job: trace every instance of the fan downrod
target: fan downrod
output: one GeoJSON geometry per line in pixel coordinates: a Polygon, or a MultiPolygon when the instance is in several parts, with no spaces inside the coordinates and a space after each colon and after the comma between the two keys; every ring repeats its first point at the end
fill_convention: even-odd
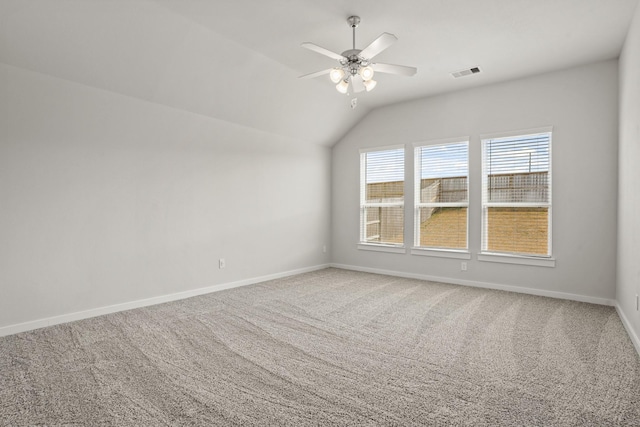
{"type": "Polygon", "coordinates": [[[355,44],[355,37],[356,29],[358,26],[361,20],[359,16],[354,15],[347,18],[347,22],[352,29],[352,36],[353,40],[352,49],[354,50],[356,49],[355,44]]]}

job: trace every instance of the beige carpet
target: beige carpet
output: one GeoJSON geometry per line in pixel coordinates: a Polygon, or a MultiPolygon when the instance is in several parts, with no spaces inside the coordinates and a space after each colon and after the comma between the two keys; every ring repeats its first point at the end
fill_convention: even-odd
{"type": "Polygon", "coordinates": [[[333,269],[329,269],[161,305],[114,314],[0,338],[0,425],[232,425],[253,426],[358,425],[579,426],[640,425],[640,361],[617,315],[611,307],[333,269]]]}

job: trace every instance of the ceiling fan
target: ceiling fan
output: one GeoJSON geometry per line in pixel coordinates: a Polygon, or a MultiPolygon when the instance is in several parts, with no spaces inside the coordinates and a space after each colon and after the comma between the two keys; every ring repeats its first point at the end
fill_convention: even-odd
{"type": "Polygon", "coordinates": [[[300,46],[339,61],[339,66],[301,76],[298,78],[314,78],[322,75],[329,74],[331,80],[336,84],[336,88],[340,93],[347,94],[350,82],[354,92],[370,91],[378,84],[373,78],[374,72],[378,72],[408,76],[412,76],[417,72],[417,68],[408,66],[372,62],[373,58],[393,44],[398,39],[395,35],[388,33],[383,33],[365,48],[361,50],[355,48],[355,31],[361,21],[359,16],[350,16],[347,20],[348,25],[352,28],[353,36],[353,48],[339,54],[326,49],[313,43],[305,42],[300,46]]]}

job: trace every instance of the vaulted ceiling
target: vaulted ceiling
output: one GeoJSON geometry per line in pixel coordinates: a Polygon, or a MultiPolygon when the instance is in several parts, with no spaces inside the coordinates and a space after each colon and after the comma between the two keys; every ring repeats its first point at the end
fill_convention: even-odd
{"type": "Polygon", "coordinates": [[[268,132],[305,143],[332,145],[371,109],[407,100],[618,57],[638,0],[322,0],[0,0],[0,62],[5,64],[268,132]],[[363,18],[357,30],[357,47],[361,49],[383,32],[394,33],[400,40],[376,57],[376,61],[416,66],[419,73],[412,77],[376,74],[378,86],[371,92],[341,96],[326,76],[306,81],[296,77],[336,65],[331,59],[299,47],[307,40],[339,53],[350,48],[352,35],[345,18],[355,14],[363,18]],[[454,80],[451,72],[478,66],[482,73],[454,80]],[[358,107],[351,110],[349,101],[357,96],[358,107]]]}

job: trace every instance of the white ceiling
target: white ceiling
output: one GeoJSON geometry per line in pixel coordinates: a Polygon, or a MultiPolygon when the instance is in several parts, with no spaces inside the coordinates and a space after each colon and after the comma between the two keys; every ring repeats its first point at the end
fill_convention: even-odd
{"type": "Polygon", "coordinates": [[[277,134],[294,141],[332,145],[371,109],[402,101],[617,57],[638,0],[284,0],[0,0],[0,62],[105,90],[277,134]],[[383,32],[394,33],[400,40],[376,57],[376,61],[416,66],[419,73],[412,77],[376,74],[378,85],[373,92],[358,94],[358,107],[352,111],[349,106],[352,96],[339,95],[326,75],[313,80],[298,80],[297,76],[333,66],[333,60],[300,47],[301,42],[310,41],[339,53],[351,47],[351,31],[345,19],[355,13],[363,19],[357,31],[357,47],[361,49],[383,32]],[[481,67],[481,74],[455,79],[449,73],[474,66],[481,67]]]}

